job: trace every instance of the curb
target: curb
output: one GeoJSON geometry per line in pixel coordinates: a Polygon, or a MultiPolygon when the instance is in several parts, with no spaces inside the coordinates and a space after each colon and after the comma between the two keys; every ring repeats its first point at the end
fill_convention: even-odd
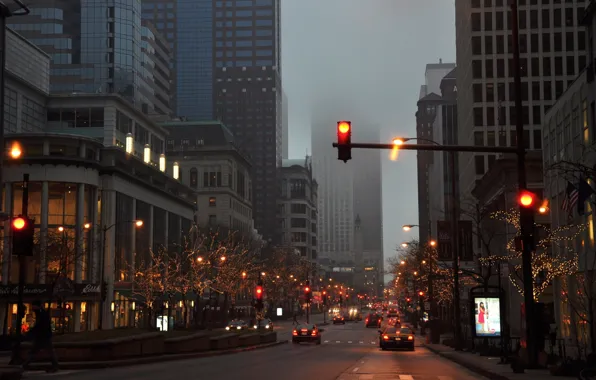
{"type": "MultiPolygon", "coordinates": [[[[261,344],[253,346],[223,350],[208,351],[183,354],[169,354],[164,355],[143,357],[130,359],[109,361],[87,362],[70,362],[60,363],[59,369],[63,370],[74,370],[97,369],[101,369],[117,367],[123,367],[153,363],[183,360],[196,358],[200,358],[226,355],[263,349],[288,343],[288,340],[277,341],[277,342],[261,344]]],[[[45,370],[51,367],[49,364],[32,364],[31,371],[45,370]]]]}
{"type": "Polygon", "coordinates": [[[461,360],[458,358],[450,355],[446,355],[442,352],[433,348],[432,348],[427,345],[422,346],[434,354],[451,361],[467,369],[488,379],[493,380],[510,380],[510,378],[502,375],[497,374],[463,360],[461,360]]]}

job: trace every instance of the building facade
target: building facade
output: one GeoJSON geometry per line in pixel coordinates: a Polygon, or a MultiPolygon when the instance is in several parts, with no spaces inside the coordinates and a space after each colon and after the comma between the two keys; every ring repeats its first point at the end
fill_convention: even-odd
{"type": "Polygon", "coordinates": [[[51,92],[64,94],[79,93],[101,93],[118,94],[139,109],[147,113],[148,109],[155,109],[155,104],[144,94],[153,92],[154,83],[146,81],[142,74],[143,53],[142,48],[141,1],[116,2],[110,5],[100,2],[76,0],[36,0],[28,3],[31,13],[27,16],[10,19],[8,25],[51,56],[51,92]]]}
{"type": "Polygon", "coordinates": [[[221,227],[238,232],[244,236],[253,236],[254,228],[252,204],[252,192],[251,163],[236,147],[232,133],[222,124],[218,122],[173,121],[162,124],[169,131],[166,154],[169,159],[175,160],[178,168],[177,178],[196,192],[197,218],[198,227],[207,227],[212,229],[221,227]]]}
{"type": "MultiPolygon", "coordinates": [[[[416,115],[416,139],[418,144],[429,144],[437,138],[441,123],[441,117],[437,118],[437,113],[443,102],[441,95],[441,84],[444,77],[454,70],[456,64],[452,63],[443,63],[441,60],[439,63],[427,64],[425,72],[425,84],[421,86],[416,115]]],[[[431,220],[431,209],[434,215],[434,207],[435,202],[431,199],[431,194],[430,189],[434,189],[431,185],[434,178],[430,175],[430,171],[435,159],[435,153],[430,151],[422,151],[417,151],[418,212],[419,216],[419,241],[423,244],[430,240],[434,229],[431,220]]]]}
{"type": "Polygon", "coordinates": [[[317,260],[317,229],[318,183],[313,177],[311,156],[304,159],[289,159],[283,161],[283,166],[279,170],[278,178],[280,189],[280,195],[278,199],[278,232],[281,245],[296,248],[299,252],[301,257],[314,262],[317,260]]]}
{"type": "MultiPolygon", "coordinates": [[[[523,111],[522,115],[515,115],[512,61],[511,27],[510,7],[507,1],[456,0],[456,26],[458,108],[459,132],[459,144],[466,145],[499,146],[516,146],[515,117],[521,117],[525,128],[525,142],[528,149],[542,149],[542,118],[557,99],[574,80],[576,76],[586,64],[586,45],[585,32],[581,23],[586,2],[582,0],[549,3],[527,2],[519,4],[519,37],[523,111]]],[[[462,194],[470,192],[481,177],[487,172],[498,157],[494,154],[460,153],[460,181],[462,194]]]]}
{"type": "Polygon", "coordinates": [[[142,34],[142,75],[145,82],[154,84],[154,86],[143,88],[144,94],[150,101],[147,107],[146,113],[151,116],[163,115],[165,117],[171,117],[172,111],[170,98],[172,91],[172,78],[170,68],[172,57],[167,41],[161,33],[155,28],[153,24],[147,21],[143,21],[141,30],[142,34]]]}

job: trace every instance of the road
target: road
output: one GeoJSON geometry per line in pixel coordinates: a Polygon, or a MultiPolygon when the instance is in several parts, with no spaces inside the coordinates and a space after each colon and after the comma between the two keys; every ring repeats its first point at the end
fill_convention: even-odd
{"type": "MultiPolygon", "coordinates": [[[[237,354],[159,363],[122,368],[82,371],[65,371],[55,374],[31,373],[26,375],[27,379],[41,379],[51,377],[58,379],[95,380],[112,380],[116,379],[139,380],[160,380],[171,377],[182,378],[200,378],[224,380],[236,380],[240,378],[257,378],[261,380],[455,380],[477,380],[481,378],[419,346],[414,352],[400,351],[380,351],[378,347],[378,333],[376,329],[366,329],[362,322],[354,323],[350,322],[345,325],[323,326],[323,344],[319,346],[306,344],[295,345],[291,343],[266,349],[246,352],[237,354]]],[[[291,323],[283,323],[276,327],[282,340],[291,338],[291,323]]]]}

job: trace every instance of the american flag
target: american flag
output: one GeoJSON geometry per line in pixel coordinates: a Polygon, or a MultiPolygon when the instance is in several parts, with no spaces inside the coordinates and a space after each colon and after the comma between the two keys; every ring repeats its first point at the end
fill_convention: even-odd
{"type": "Polygon", "coordinates": [[[568,182],[568,185],[566,190],[566,194],[562,205],[562,209],[567,212],[569,216],[573,216],[573,208],[577,205],[579,193],[578,190],[572,183],[568,182]]]}

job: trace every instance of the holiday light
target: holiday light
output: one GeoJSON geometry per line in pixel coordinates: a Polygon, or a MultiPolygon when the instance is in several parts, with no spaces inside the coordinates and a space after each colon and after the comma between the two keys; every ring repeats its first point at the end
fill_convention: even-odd
{"type": "MultiPolygon", "coordinates": [[[[537,302],[541,294],[545,291],[555,278],[567,276],[578,272],[578,261],[577,254],[568,243],[573,242],[584,233],[588,226],[587,224],[569,225],[561,226],[551,229],[544,225],[535,223],[536,229],[542,231],[542,238],[535,243],[536,249],[532,256],[533,297],[537,302]],[[553,254],[553,246],[557,246],[559,254],[553,254]]],[[[507,242],[506,246],[507,254],[503,255],[493,255],[479,259],[482,265],[489,266],[504,262],[521,262],[522,252],[517,250],[514,238],[507,242]]],[[[518,210],[507,211],[497,211],[492,214],[491,218],[504,222],[519,230],[520,222],[518,210]]],[[[522,296],[524,295],[523,284],[523,279],[520,274],[522,270],[522,264],[516,264],[512,266],[513,270],[508,276],[510,281],[522,296]]]]}

